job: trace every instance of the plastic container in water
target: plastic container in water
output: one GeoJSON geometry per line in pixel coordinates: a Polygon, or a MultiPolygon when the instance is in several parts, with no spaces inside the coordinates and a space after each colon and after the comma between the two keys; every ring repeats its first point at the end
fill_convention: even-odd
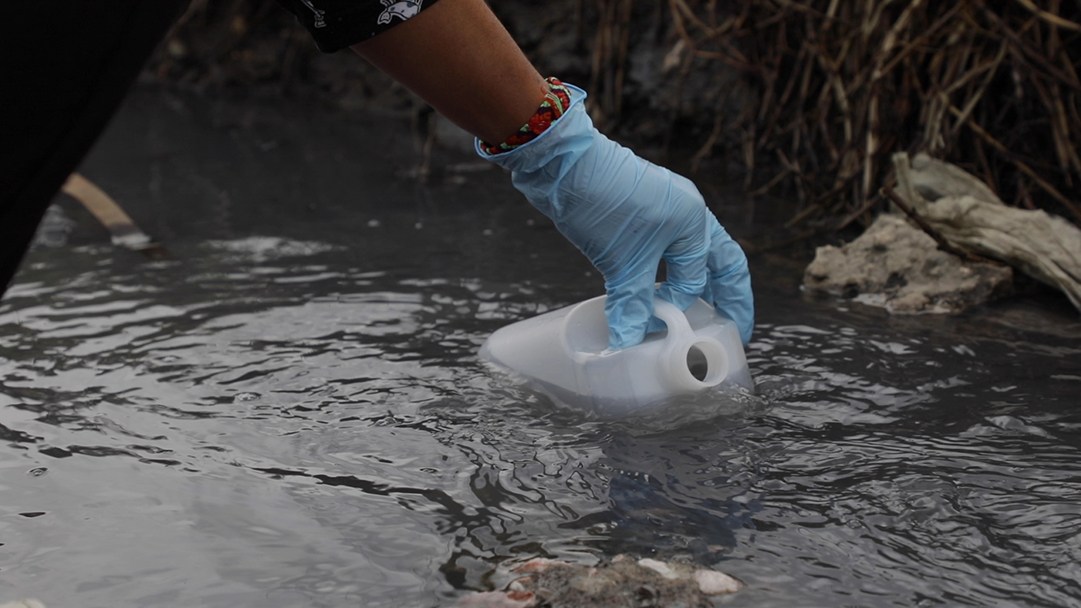
{"type": "Polygon", "coordinates": [[[481,358],[519,375],[536,388],[560,402],[606,414],[632,414],[675,397],[693,395],[726,386],[736,386],[753,391],[753,384],[737,328],[732,321],[718,314],[711,305],[699,299],[684,313],[672,304],[657,298],[654,303],[654,315],[666,324],[668,330],[649,334],[641,344],[621,350],[608,350],[608,328],[604,311],[606,296],[601,296],[504,327],[494,332],[482,346],[481,358]]]}

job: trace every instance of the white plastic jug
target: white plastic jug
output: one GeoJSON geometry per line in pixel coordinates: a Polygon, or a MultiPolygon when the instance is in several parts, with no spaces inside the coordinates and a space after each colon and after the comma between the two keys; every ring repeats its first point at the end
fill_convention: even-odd
{"type": "Polygon", "coordinates": [[[607,414],[631,414],[673,397],[704,392],[722,385],[735,385],[753,391],[753,384],[737,329],[734,323],[718,314],[711,305],[699,299],[684,313],[671,303],[655,298],[654,315],[666,324],[668,330],[651,334],[639,345],[619,350],[608,350],[608,328],[604,311],[606,296],[601,296],[498,329],[488,338],[480,352],[481,358],[524,377],[528,382],[557,401],[607,414]]]}

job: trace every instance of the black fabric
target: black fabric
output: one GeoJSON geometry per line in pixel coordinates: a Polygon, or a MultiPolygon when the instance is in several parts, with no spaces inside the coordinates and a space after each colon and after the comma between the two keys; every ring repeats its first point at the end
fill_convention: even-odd
{"type": "Polygon", "coordinates": [[[4,19],[0,21],[0,104],[0,297],[7,287],[50,201],[104,128],[152,51],[187,5],[188,0],[37,0],[6,3],[4,19]]]}
{"type": "Polygon", "coordinates": [[[319,49],[324,52],[334,52],[373,37],[411,18],[423,10],[435,4],[437,0],[276,0],[296,16],[297,20],[309,31],[319,49]]]}

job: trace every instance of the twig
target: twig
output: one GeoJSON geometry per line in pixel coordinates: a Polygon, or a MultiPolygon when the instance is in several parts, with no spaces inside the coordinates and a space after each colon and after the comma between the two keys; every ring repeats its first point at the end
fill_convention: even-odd
{"type": "Polygon", "coordinates": [[[967,260],[972,261],[978,260],[979,258],[970,253],[954,247],[936,230],[912,209],[910,205],[889,186],[884,186],[880,189],[880,193],[886,196],[929,236],[934,240],[942,250],[967,260]]]}

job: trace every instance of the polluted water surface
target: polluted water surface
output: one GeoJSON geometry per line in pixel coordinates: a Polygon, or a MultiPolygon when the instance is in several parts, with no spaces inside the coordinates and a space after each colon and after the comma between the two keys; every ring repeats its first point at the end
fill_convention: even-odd
{"type": "MultiPolygon", "coordinates": [[[[755,398],[724,399],[647,421],[613,421],[577,414],[494,374],[476,356],[483,341],[500,327],[595,296],[601,283],[582,258],[520,200],[500,172],[434,173],[426,185],[402,177],[417,159],[409,138],[388,121],[328,116],[287,105],[214,103],[142,89],[134,94],[80,171],[109,191],[172,255],[156,262],[114,247],[70,205],[61,236],[31,252],[0,310],[0,601],[34,596],[47,606],[451,606],[472,593],[497,590],[501,574],[540,558],[589,567],[625,556],[728,573],[744,586],[723,601],[731,606],[1066,606],[1081,603],[1081,371],[1078,321],[1055,306],[1023,301],[957,317],[894,317],[849,303],[801,298],[786,267],[754,257],[758,326],[745,355],[758,386],[755,398]]],[[[458,156],[432,163],[471,162],[458,156]]]]}

